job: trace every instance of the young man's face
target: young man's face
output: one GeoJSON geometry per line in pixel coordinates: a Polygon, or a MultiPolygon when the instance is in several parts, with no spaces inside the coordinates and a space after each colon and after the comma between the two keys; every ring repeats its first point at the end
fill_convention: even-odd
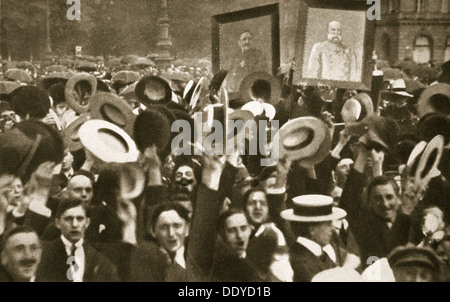
{"type": "Polygon", "coordinates": [[[70,171],[71,168],[72,170],[72,166],[74,159],[73,155],[66,149],[64,152],[64,156],[62,164],[62,168],[61,170],[62,172],[66,172],[70,171]]]}
{"type": "Polygon", "coordinates": [[[369,200],[372,211],[378,216],[385,220],[390,222],[394,222],[399,208],[401,204],[401,202],[391,184],[387,184],[374,187],[370,193],[369,200]]]}
{"type": "Polygon", "coordinates": [[[233,215],[232,215],[226,219],[225,224],[225,235],[226,241],[233,250],[240,256],[246,251],[251,233],[251,229],[246,217],[243,213],[238,213],[233,215]]]}
{"type": "Polygon", "coordinates": [[[42,250],[38,236],[33,232],[28,233],[18,233],[11,236],[7,241],[1,255],[1,260],[2,264],[15,281],[23,282],[27,282],[36,275],[37,268],[41,258],[42,250]]]}
{"type": "Polygon", "coordinates": [[[75,243],[84,238],[85,232],[90,222],[89,218],[86,215],[85,209],[81,206],[71,208],[65,211],[60,218],[55,219],[56,226],[61,232],[64,237],[71,242],[75,243]]]}
{"type": "Polygon", "coordinates": [[[257,191],[250,194],[246,205],[245,209],[250,221],[254,225],[259,225],[266,222],[269,217],[269,208],[265,193],[260,191],[257,191]]]}
{"type": "Polygon", "coordinates": [[[174,253],[183,246],[184,246],[185,240],[188,234],[189,226],[188,222],[184,219],[174,210],[170,210],[161,213],[158,218],[155,224],[154,231],[154,235],[158,242],[166,251],[174,253]]]}

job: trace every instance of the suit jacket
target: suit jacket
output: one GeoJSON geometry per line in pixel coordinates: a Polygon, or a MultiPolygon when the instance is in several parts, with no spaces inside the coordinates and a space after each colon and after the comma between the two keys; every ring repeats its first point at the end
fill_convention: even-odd
{"type": "Polygon", "coordinates": [[[362,265],[365,265],[368,257],[375,256],[380,258],[385,257],[397,246],[405,245],[408,241],[409,237],[409,231],[411,223],[411,218],[399,212],[393,224],[392,228],[389,229],[385,221],[363,206],[363,202],[361,197],[364,186],[363,175],[352,169],[348,177],[340,202],[340,207],[347,211],[347,219],[349,223],[349,227],[353,233],[357,243],[360,248],[362,265]]]}
{"type": "MultiPolygon", "coordinates": [[[[56,240],[44,243],[43,251],[41,261],[38,268],[36,279],[37,282],[70,282],[67,277],[68,264],[66,264],[68,257],[66,253],[64,244],[60,238],[56,239],[56,240]]],[[[115,282],[119,281],[118,274],[116,268],[112,263],[90,246],[84,242],[83,246],[85,254],[85,270],[83,278],[83,282],[115,282]]]]}
{"type": "Polygon", "coordinates": [[[309,250],[309,249],[297,242],[291,246],[290,253],[290,261],[292,268],[294,272],[294,282],[310,282],[315,275],[325,270],[336,267],[338,266],[331,261],[325,262],[323,261],[309,250]]]}

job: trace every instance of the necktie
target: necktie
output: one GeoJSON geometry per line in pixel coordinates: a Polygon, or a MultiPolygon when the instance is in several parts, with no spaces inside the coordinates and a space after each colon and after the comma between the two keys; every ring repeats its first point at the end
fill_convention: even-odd
{"type": "Polygon", "coordinates": [[[331,259],[325,251],[325,250],[322,249],[322,253],[319,258],[320,258],[323,263],[329,268],[333,268],[337,266],[336,265],[331,259]]]}

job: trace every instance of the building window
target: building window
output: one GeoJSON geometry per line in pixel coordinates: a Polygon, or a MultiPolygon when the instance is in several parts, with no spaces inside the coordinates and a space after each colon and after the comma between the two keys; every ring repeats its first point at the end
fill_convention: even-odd
{"type": "Polygon", "coordinates": [[[416,0],[416,12],[425,12],[426,6],[426,0],[416,0]]]}
{"type": "Polygon", "coordinates": [[[431,58],[431,44],[429,38],[425,36],[421,36],[416,38],[414,45],[414,49],[413,58],[416,63],[427,63],[431,58]]]}
{"type": "Polygon", "coordinates": [[[445,62],[449,60],[450,60],[450,37],[448,37],[447,40],[445,52],[444,57],[444,62],[445,62]]]}

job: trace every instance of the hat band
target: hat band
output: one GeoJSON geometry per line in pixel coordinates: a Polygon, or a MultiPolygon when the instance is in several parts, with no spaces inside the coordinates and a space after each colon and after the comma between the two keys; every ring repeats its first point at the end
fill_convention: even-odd
{"type": "Polygon", "coordinates": [[[394,92],[406,92],[406,88],[391,88],[390,90],[394,92]]]}
{"type": "Polygon", "coordinates": [[[294,206],[293,211],[295,215],[300,216],[312,217],[319,216],[324,216],[331,215],[333,206],[332,204],[323,206],[315,207],[308,207],[297,205],[296,206],[294,202],[294,206]]]}

